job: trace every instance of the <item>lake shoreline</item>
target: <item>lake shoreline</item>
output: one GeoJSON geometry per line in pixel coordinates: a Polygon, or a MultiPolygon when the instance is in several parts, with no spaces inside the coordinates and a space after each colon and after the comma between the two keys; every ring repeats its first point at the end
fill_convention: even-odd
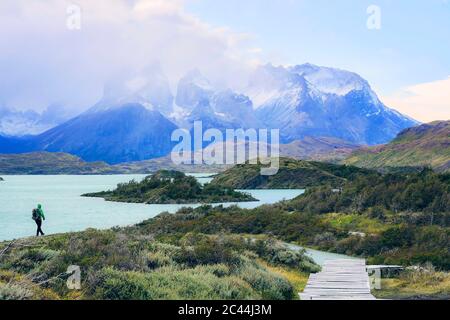
{"type": "MultiPolygon", "coordinates": [[[[79,175],[75,176],[71,175],[40,175],[11,175],[6,178],[6,183],[0,183],[0,201],[2,205],[0,209],[0,241],[30,236],[35,234],[36,225],[31,218],[31,211],[38,203],[43,204],[47,219],[43,225],[43,231],[48,234],[83,231],[88,228],[107,229],[116,226],[129,226],[154,217],[163,212],[175,213],[183,207],[197,207],[202,205],[201,203],[191,204],[153,204],[107,202],[99,198],[86,198],[80,197],[81,194],[111,189],[119,183],[127,182],[133,179],[139,180],[144,179],[147,175],[79,175]]],[[[237,205],[241,208],[250,209],[266,204],[272,204],[280,201],[294,198],[302,194],[305,190],[242,190],[246,192],[250,192],[252,196],[261,201],[223,203],[226,206],[237,205]]],[[[202,183],[207,183],[212,178],[204,178],[211,173],[193,174],[202,183]]],[[[214,203],[213,206],[221,205],[221,203],[214,203]]]]}

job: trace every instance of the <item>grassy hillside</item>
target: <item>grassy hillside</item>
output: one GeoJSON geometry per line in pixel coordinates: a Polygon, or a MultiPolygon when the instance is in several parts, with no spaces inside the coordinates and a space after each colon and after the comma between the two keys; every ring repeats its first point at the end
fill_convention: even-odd
{"type": "Polygon", "coordinates": [[[262,164],[254,165],[250,164],[238,165],[224,172],[217,175],[212,182],[212,184],[229,186],[238,189],[293,189],[298,188],[300,189],[320,185],[327,185],[336,188],[341,186],[348,179],[360,174],[364,174],[370,171],[354,167],[315,162],[311,162],[286,158],[280,158],[280,165],[279,172],[273,176],[262,176],[261,173],[262,164]]]}
{"type": "Polygon", "coordinates": [[[397,138],[390,143],[386,145],[362,149],[356,151],[348,158],[344,162],[345,164],[368,168],[374,168],[378,169],[394,167],[431,167],[436,170],[441,172],[450,170],[450,121],[438,121],[432,123],[423,125],[405,130],[399,134],[397,138]]]}
{"type": "Polygon", "coordinates": [[[119,184],[115,190],[96,193],[85,194],[86,197],[100,197],[110,201],[134,203],[161,204],[175,204],[206,203],[240,202],[247,201],[258,201],[248,194],[235,191],[231,188],[215,185],[207,184],[203,186],[195,178],[176,171],[164,171],[164,170],[147,177],[141,182],[132,181],[119,184]]]}

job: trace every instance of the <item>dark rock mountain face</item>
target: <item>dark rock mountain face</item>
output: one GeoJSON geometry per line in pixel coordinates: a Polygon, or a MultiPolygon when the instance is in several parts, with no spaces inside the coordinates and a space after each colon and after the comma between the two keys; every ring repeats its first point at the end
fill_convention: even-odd
{"type": "Polygon", "coordinates": [[[122,162],[142,160],[166,155],[171,151],[172,147],[170,140],[172,132],[177,128],[174,124],[157,111],[149,110],[138,104],[128,104],[118,108],[97,112],[88,112],[37,137],[37,142],[35,146],[38,150],[42,150],[54,152],[64,152],[76,155],[87,161],[101,160],[112,164],[122,162]]]}
{"type": "Polygon", "coordinates": [[[128,104],[118,108],[94,112],[87,112],[38,136],[19,140],[10,138],[1,142],[0,152],[4,153],[37,151],[62,152],[76,155],[87,161],[104,161],[111,164],[148,159],[166,155],[172,150],[171,134],[177,127],[158,112],[150,110],[138,104],[128,104]]]}
{"type": "Polygon", "coordinates": [[[10,154],[15,153],[19,153],[26,152],[32,150],[32,147],[31,142],[29,137],[17,137],[1,136],[0,134],[0,153],[10,154]]]}

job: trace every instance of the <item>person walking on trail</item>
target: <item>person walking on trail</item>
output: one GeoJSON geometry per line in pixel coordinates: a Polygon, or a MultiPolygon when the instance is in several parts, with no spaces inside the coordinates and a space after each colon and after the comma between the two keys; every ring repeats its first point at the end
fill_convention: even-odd
{"type": "Polygon", "coordinates": [[[41,228],[42,224],[42,221],[45,220],[45,217],[41,204],[38,204],[37,208],[33,209],[32,216],[33,220],[36,222],[37,228],[36,236],[38,237],[40,235],[44,236],[45,235],[42,230],[41,228]]]}

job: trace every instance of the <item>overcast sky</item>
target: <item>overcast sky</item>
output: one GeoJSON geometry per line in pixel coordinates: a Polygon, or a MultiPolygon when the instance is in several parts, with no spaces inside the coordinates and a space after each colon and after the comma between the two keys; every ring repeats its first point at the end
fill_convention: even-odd
{"type": "Polygon", "coordinates": [[[369,81],[385,103],[421,121],[450,118],[450,4],[448,0],[344,0],[338,1],[318,0],[78,0],[73,2],[64,0],[0,0],[0,105],[24,109],[43,110],[48,104],[61,104],[77,110],[84,110],[101,98],[104,83],[140,71],[159,62],[174,88],[179,77],[194,67],[198,68],[215,83],[226,86],[238,87],[245,83],[247,72],[260,63],[299,64],[307,62],[346,69],[357,72],[369,81]],[[373,10],[366,11],[374,3],[379,10],[380,29],[368,29],[367,20],[373,16],[373,10]],[[76,7],[81,9],[81,29],[74,28],[73,23],[78,21],[76,7]]]}

